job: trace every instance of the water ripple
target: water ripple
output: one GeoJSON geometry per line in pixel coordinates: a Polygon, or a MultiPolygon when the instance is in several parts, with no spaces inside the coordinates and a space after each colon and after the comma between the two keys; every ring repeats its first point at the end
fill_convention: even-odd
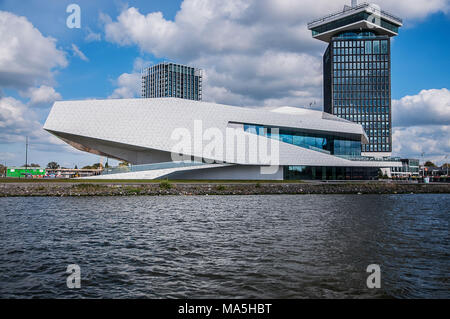
{"type": "Polygon", "coordinates": [[[432,298],[450,298],[449,195],[314,195],[280,196],[218,196],[62,198],[0,198],[0,298],[7,298],[218,298],[357,298],[361,297],[432,298]],[[382,289],[369,290],[366,286],[366,266],[375,263],[382,268],[382,289]],[[66,269],[68,264],[77,264],[81,266],[82,287],[76,291],[66,288],[66,269]]]}

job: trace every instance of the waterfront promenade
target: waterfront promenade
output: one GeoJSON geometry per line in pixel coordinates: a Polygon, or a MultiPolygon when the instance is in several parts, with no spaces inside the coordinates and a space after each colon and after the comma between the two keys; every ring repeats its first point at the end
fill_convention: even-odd
{"type": "Polygon", "coordinates": [[[163,195],[253,195],[276,194],[412,194],[429,193],[446,194],[450,193],[450,183],[433,183],[429,184],[411,183],[404,183],[388,181],[381,181],[359,182],[353,181],[331,182],[322,182],[318,181],[310,182],[297,181],[293,182],[279,181],[263,181],[259,182],[251,181],[133,181],[112,181],[42,180],[23,181],[13,180],[0,180],[0,197],[27,196],[110,196],[163,195]]]}

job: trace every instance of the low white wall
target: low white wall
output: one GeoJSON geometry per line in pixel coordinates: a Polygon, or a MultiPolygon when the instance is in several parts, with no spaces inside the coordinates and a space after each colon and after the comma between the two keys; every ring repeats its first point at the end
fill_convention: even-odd
{"type": "Polygon", "coordinates": [[[162,178],[167,175],[171,174],[178,171],[183,171],[190,170],[201,171],[204,169],[219,167],[221,167],[228,164],[203,164],[205,165],[182,167],[162,169],[143,171],[123,173],[111,174],[101,175],[84,178],[80,179],[101,179],[105,180],[112,179],[155,179],[162,178]]]}
{"type": "Polygon", "coordinates": [[[212,164],[210,165],[202,165],[194,167],[190,167],[174,168],[155,170],[135,172],[101,175],[83,178],[80,179],[98,179],[102,180],[115,179],[160,179],[167,178],[171,180],[179,179],[177,180],[283,180],[283,169],[280,165],[277,172],[270,174],[262,174],[260,166],[248,166],[220,164],[212,164]]]}
{"type": "Polygon", "coordinates": [[[200,170],[190,171],[177,172],[172,174],[168,176],[168,179],[190,180],[194,179],[197,180],[283,180],[283,167],[281,166],[279,167],[277,172],[273,174],[261,174],[261,166],[255,166],[233,165],[235,166],[230,166],[214,168],[209,168],[200,170]]]}

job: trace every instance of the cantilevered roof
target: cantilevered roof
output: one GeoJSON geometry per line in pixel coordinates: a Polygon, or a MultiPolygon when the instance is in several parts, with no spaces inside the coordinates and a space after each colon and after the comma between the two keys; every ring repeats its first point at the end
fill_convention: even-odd
{"type": "Polygon", "coordinates": [[[332,38],[339,33],[346,31],[361,30],[369,30],[374,32],[378,35],[383,35],[391,37],[398,35],[398,28],[402,26],[403,23],[401,19],[385,11],[381,10],[379,6],[374,4],[364,3],[353,7],[345,6],[343,11],[331,14],[308,23],[308,29],[312,31],[313,37],[326,42],[330,42],[332,38]]]}

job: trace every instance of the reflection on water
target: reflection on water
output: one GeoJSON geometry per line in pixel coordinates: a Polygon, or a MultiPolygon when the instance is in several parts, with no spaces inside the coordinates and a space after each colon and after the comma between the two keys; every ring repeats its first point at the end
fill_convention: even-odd
{"type": "Polygon", "coordinates": [[[0,239],[2,247],[0,257],[0,297],[85,297],[206,298],[247,297],[251,298],[420,297],[449,298],[449,195],[278,195],[272,196],[216,196],[60,198],[0,198],[0,239]],[[382,289],[367,289],[365,268],[370,264],[380,264],[382,289]],[[81,289],[69,290],[66,286],[66,268],[69,263],[81,266],[81,289]]]}

